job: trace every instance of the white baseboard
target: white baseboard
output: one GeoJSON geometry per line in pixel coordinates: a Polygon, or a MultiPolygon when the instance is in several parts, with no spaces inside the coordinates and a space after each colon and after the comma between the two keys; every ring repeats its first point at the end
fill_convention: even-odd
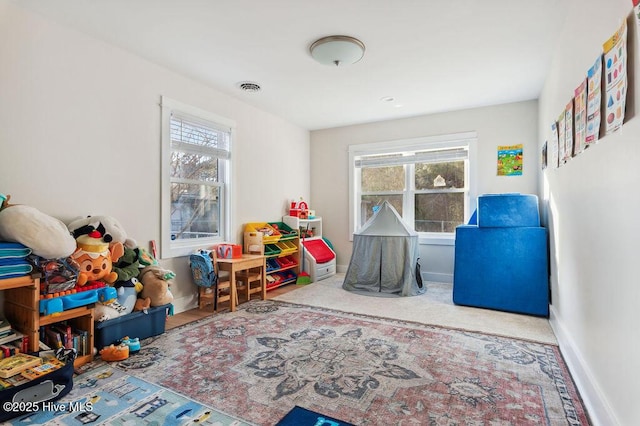
{"type": "Polygon", "coordinates": [[[448,283],[453,284],[453,274],[449,274],[432,272],[422,272],[421,274],[424,282],[425,281],[444,283],[448,283]]]}
{"type": "MultiPolygon", "coordinates": [[[[423,281],[427,281],[449,283],[453,283],[453,275],[451,274],[440,273],[432,272],[428,272],[422,271],[422,275],[423,281]]],[[[349,265],[337,265],[335,270],[339,273],[346,273],[349,265]]]]}
{"type": "Polygon", "coordinates": [[[198,308],[198,294],[194,293],[193,295],[184,296],[179,298],[175,298],[172,303],[174,308],[174,314],[176,314],[187,311],[193,309],[198,308]]]}
{"type": "Polygon", "coordinates": [[[594,379],[589,367],[564,326],[558,316],[553,306],[550,306],[550,324],[557,338],[560,350],[563,356],[586,408],[591,421],[593,425],[605,425],[609,426],[620,425],[620,423],[615,416],[603,393],[594,379]]]}

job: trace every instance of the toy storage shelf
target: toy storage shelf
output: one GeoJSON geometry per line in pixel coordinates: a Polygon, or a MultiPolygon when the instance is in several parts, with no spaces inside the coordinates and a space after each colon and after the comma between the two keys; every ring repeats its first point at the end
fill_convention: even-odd
{"type": "MultiPolygon", "coordinates": [[[[54,315],[41,316],[39,310],[39,301],[40,281],[39,277],[24,276],[26,277],[13,278],[0,280],[0,290],[6,291],[3,312],[7,319],[17,331],[28,337],[29,341],[29,351],[34,352],[39,351],[39,330],[41,326],[53,324],[63,321],[67,321],[79,329],[86,330],[89,341],[89,348],[93,349],[94,321],[94,313],[93,304],[64,311],[54,315]]],[[[93,360],[93,354],[79,356],[73,364],[77,367],[93,360]]]]}
{"type": "Polygon", "coordinates": [[[267,276],[275,277],[284,276],[288,278],[283,279],[275,284],[271,284],[267,277],[267,291],[271,290],[296,281],[299,270],[300,263],[299,232],[292,232],[298,228],[289,227],[286,223],[280,222],[258,223],[250,223],[245,225],[244,240],[244,253],[256,252],[255,247],[260,246],[260,254],[264,254],[266,258],[267,268],[266,272],[267,276]],[[289,231],[289,234],[265,236],[259,229],[265,226],[275,226],[277,229],[289,231]],[[269,268],[270,263],[273,267],[269,268]]]}
{"type": "Polygon", "coordinates": [[[293,229],[299,230],[300,237],[305,237],[305,239],[322,238],[322,217],[317,217],[305,219],[301,219],[295,216],[290,216],[286,215],[288,216],[283,216],[283,222],[293,229]],[[305,235],[308,228],[312,235],[305,235]]]}

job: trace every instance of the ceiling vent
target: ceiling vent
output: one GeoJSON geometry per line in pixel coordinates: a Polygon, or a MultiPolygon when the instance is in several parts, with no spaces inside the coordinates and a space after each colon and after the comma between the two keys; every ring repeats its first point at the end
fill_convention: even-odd
{"type": "Polygon", "coordinates": [[[242,91],[250,93],[256,93],[260,91],[261,89],[260,85],[258,83],[247,81],[242,82],[238,83],[238,86],[242,91]]]}

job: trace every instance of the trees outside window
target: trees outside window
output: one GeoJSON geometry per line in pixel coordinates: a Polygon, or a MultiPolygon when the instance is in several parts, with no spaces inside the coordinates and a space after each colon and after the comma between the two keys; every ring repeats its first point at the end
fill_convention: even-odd
{"type": "Polygon", "coordinates": [[[227,210],[229,197],[228,177],[231,165],[231,143],[233,127],[229,121],[204,111],[163,98],[163,150],[162,253],[163,257],[183,256],[198,248],[207,246],[225,240],[229,227],[227,210]]]}
{"type": "Polygon", "coordinates": [[[468,204],[470,188],[470,145],[475,142],[475,134],[466,134],[440,137],[423,138],[407,141],[398,141],[378,144],[354,145],[350,147],[351,176],[352,218],[355,231],[373,215],[376,206],[386,200],[394,207],[407,223],[413,226],[415,230],[423,234],[453,235],[455,227],[463,223],[470,208],[468,204]]]}

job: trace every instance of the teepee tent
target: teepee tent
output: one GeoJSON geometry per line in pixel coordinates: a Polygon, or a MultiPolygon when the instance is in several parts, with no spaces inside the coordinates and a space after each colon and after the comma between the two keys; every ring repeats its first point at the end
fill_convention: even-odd
{"type": "Polygon", "coordinates": [[[363,294],[389,296],[414,296],[425,292],[426,288],[417,278],[416,273],[419,251],[418,233],[407,225],[398,214],[391,204],[385,201],[374,215],[354,235],[352,257],[342,286],[346,290],[363,294]]]}

